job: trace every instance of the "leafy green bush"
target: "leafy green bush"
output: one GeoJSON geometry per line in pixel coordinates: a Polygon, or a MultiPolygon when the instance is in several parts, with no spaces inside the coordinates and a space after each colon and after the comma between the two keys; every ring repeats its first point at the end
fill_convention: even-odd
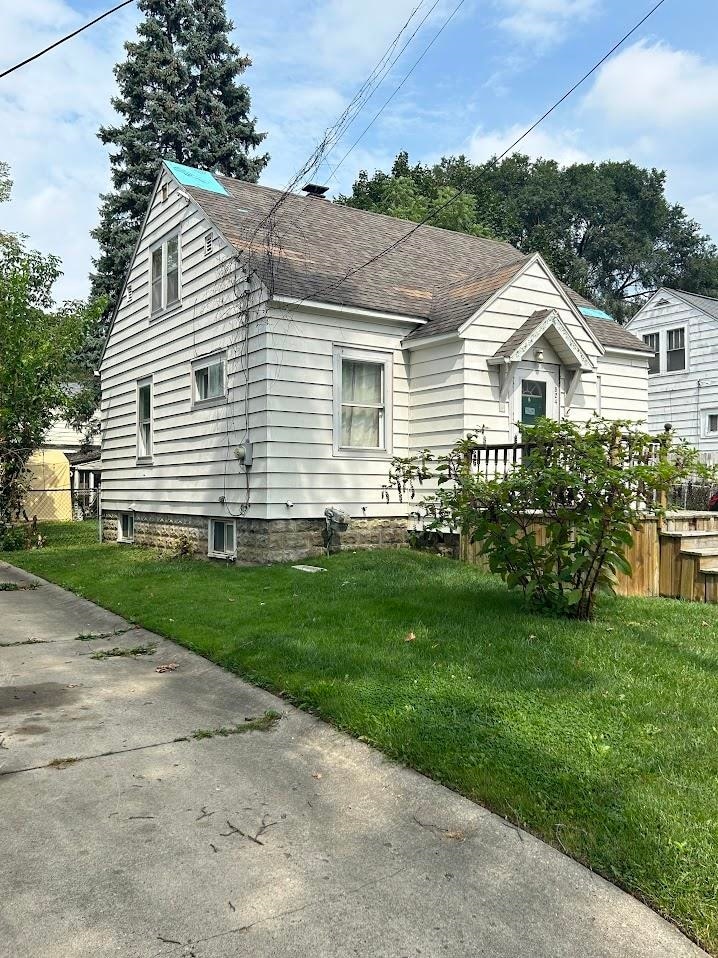
{"type": "Polygon", "coordinates": [[[0,552],[12,552],[24,550],[30,547],[30,541],[29,528],[22,526],[9,526],[0,532],[0,552]]]}
{"type": "Polygon", "coordinates": [[[482,448],[473,435],[458,441],[450,454],[436,459],[427,453],[417,457],[393,460],[385,497],[394,486],[402,497],[409,492],[414,498],[416,485],[435,478],[439,490],[423,501],[430,527],[457,530],[481,547],[491,570],[502,576],[510,588],[521,588],[533,607],[578,619],[592,619],[598,591],[612,591],[615,573],[632,574],[626,553],[643,518],[662,514],[668,491],[677,481],[708,471],[699,464],[697,452],[676,440],[669,431],[657,437],[626,421],[609,421],[596,417],[585,424],[543,419],[533,426],[521,426],[523,454],[506,475],[492,476],[474,466],[474,457],[482,448]]]}

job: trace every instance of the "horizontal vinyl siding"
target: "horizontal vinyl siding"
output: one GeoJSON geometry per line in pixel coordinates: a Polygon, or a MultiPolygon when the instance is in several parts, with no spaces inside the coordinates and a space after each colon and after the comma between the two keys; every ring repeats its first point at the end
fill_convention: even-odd
{"type": "Polygon", "coordinates": [[[450,340],[417,347],[411,350],[409,362],[410,376],[410,448],[412,455],[428,447],[434,454],[447,453],[463,432],[463,408],[465,391],[462,350],[462,341],[457,337],[450,340]]]}
{"type": "Polygon", "coordinates": [[[648,376],[648,425],[652,431],[661,431],[666,423],[670,423],[678,436],[712,457],[718,456],[718,438],[705,435],[705,419],[709,411],[718,412],[718,320],[712,318],[668,292],[659,294],[630,321],[630,331],[640,337],[649,333],[659,332],[661,349],[661,372],[648,376]],[[667,331],[680,327],[686,328],[687,370],[675,372],[665,372],[665,354],[667,343],[667,331]],[[660,307],[658,301],[664,298],[668,301],[660,307]]]}
{"type": "MultiPolygon", "coordinates": [[[[266,439],[267,413],[263,384],[266,372],[259,314],[255,309],[247,338],[240,324],[245,284],[232,250],[218,240],[218,233],[193,205],[177,194],[176,183],[165,173],[169,191],[166,202],[157,194],[130,272],[131,302],[125,293],[117,314],[102,364],[103,508],[219,517],[236,515],[246,498],[246,476],[232,450],[244,440],[247,421],[251,440],[258,443],[250,476],[250,517],[266,516],[266,449],[260,451],[260,443],[266,439]],[[149,250],[153,243],[180,228],[181,305],[156,317],[149,317],[149,250]],[[227,402],[202,408],[192,408],[192,361],[222,351],[226,357],[227,402]],[[136,463],[137,426],[136,381],[150,377],[153,383],[153,455],[151,464],[136,463]],[[205,257],[204,236],[210,229],[215,237],[214,253],[205,257]],[[249,401],[245,409],[246,366],[249,370],[249,401]]],[[[256,302],[262,295],[256,290],[252,299],[256,302]]]]}
{"type": "Polygon", "coordinates": [[[308,309],[297,307],[287,310],[271,309],[265,329],[259,338],[266,359],[267,471],[265,499],[269,518],[322,518],[326,506],[338,506],[354,517],[404,516],[410,508],[393,501],[387,505],[382,499],[381,489],[386,484],[391,457],[384,454],[368,457],[334,455],[334,346],[391,354],[393,373],[393,408],[392,423],[393,455],[407,456],[409,447],[409,396],[405,357],[400,345],[408,326],[357,317],[316,315],[308,309]]]}

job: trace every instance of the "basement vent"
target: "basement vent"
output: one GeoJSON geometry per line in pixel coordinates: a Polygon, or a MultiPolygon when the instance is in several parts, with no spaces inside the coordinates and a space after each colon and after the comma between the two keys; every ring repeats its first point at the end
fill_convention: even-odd
{"type": "Polygon", "coordinates": [[[214,235],[210,232],[205,235],[204,240],[204,255],[208,256],[212,254],[214,250],[214,235]]]}

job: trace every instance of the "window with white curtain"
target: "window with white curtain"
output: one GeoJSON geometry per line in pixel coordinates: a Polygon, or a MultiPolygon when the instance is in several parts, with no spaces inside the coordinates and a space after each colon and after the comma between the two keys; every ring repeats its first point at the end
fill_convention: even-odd
{"type": "Polygon", "coordinates": [[[193,402],[194,406],[220,401],[226,397],[225,357],[223,353],[212,357],[196,361],[193,365],[193,402]]]}
{"type": "Polygon", "coordinates": [[[334,358],[334,449],[337,454],[368,455],[391,452],[391,405],[392,371],[391,354],[385,353],[336,347],[334,358]]]}

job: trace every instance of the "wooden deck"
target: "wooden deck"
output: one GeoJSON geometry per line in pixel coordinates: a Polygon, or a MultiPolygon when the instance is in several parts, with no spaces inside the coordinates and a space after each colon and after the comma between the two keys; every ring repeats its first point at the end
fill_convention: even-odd
{"type": "MultiPolygon", "coordinates": [[[[615,581],[618,594],[628,596],[663,596],[701,602],[718,603],[718,512],[669,512],[661,524],[654,518],[646,518],[634,536],[634,543],[626,555],[634,571],[630,577],[620,573],[615,581]]],[[[487,569],[486,559],[479,553],[478,546],[461,536],[460,559],[487,569]]],[[[538,519],[535,525],[538,541],[542,538],[542,523],[538,519]]]]}

